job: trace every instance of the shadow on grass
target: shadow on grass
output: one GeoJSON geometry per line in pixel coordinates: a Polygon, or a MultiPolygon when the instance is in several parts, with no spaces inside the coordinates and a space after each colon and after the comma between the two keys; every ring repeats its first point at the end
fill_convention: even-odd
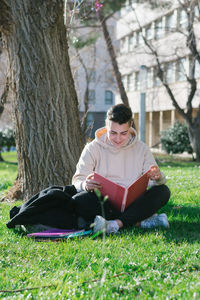
{"type": "MultiPolygon", "coordinates": [[[[167,242],[174,242],[178,244],[186,242],[192,244],[198,242],[200,243],[200,207],[194,206],[178,206],[171,204],[168,204],[159,211],[159,213],[165,213],[169,216],[170,229],[147,229],[133,228],[129,228],[122,230],[121,235],[131,234],[132,235],[140,235],[154,232],[161,231],[167,242]],[[131,232],[134,231],[134,233],[131,232]]],[[[25,230],[20,227],[17,229],[13,229],[13,233],[23,236],[27,234],[26,230],[25,230]]],[[[102,238],[101,235],[95,238],[102,238]]]]}
{"type": "Polygon", "coordinates": [[[5,160],[4,161],[0,161],[0,163],[2,163],[10,165],[18,165],[18,162],[14,162],[5,160]]]}
{"type": "Polygon", "coordinates": [[[157,163],[158,163],[159,167],[169,167],[167,166],[173,167],[186,168],[190,167],[199,166],[200,164],[200,163],[193,161],[185,162],[179,161],[163,160],[156,159],[157,163]]]}
{"type": "Polygon", "coordinates": [[[200,223],[198,222],[189,222],[189,223],[186,221],[174,221],[170,222],[170,229],[165,231],[164,234],[165,237],[168,242],[174,241],[176,243],[180,243],[184,242],[191,243],[200,242],[200,223]]]}
{"type": "MultiPolygon", "coordinates": [[[[173,216],[181,215],[186,216],[190,218],[196,217],[200,217],[200,205],[199,207],[194,205],[195,206],[187,205],[177,205],[172,203],[171,200],[170,200],[167,205],[164,206],[160,211],[164,212],[168,214],[173,214],[173,216]]],[[[199,202],[200,204],[200,200],[199,198],[199,202]]]]}
{"type": "Polygon", "coordinates": [[[169,216],[170,216],[170,228],[169,230],[165,232],[165,236],[168,241],[174,240],[175,242],[186,241],[192,243],[199,241],[200,243],[200,207],[194,206],[183,206],[181,205],[179,206],[171,204],[167,204],[162,210],[164,212],[169,216]]]}
{"type": "Polygon", "coordinates": [[[170,229],[138,229],[137,234],[156,231],[161,230],[167,242],[172,242],[179,243],[186,242],[192,244],[196,242],[200,242],[200,207],[184,206],[179,206],[168,204],[158,212],[161,213],[166,213],[169,218],[170,229]]]}

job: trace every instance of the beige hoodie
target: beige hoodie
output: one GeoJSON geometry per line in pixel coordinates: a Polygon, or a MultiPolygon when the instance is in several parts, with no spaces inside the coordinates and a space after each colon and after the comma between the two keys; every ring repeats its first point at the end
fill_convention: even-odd
{"type": "MultiPolygon", "coordinates": [[[[136,130],[131,127],[131,133],[127,144],[120,148],[117,148],[112,145],[107,138],[107,131],[104,126],[96,131],[94,140],[86,145],[82,153],[77,166],[76,171],[72,179],[72,184],[76,186],[77,191],[85,190],[85,181],[87,176],[95,171],[101,175],[123,186],[127,187],[131,184],[150,168],[153,165],[157,165],[157,164],[150,150],[147,145],[140,141],[138,141],[136,130]]],[[[149,181],[149,186],[164,184],[167,180],[162,172],[162,177],[156,181],[149,181]]]]}

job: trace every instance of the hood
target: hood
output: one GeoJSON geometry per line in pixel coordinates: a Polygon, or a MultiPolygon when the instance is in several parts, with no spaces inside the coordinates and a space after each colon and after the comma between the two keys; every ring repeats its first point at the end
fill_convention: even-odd
{"type": "Polygon", "coordinates": [[[107,131],[106,127],[101,127],[103,128],[99,128],[95,133],[95,140],[103,147],[108,149],[113,152],[117,152],[121,150],[121,149],[125,149],[133,147],[136,143],[138,139],[137,133],[135,129],[131,127],[131,133],[129,139],[126,144],[122,147],[118,148],[114,147],[110,142],[107,137],[107,131]]]}

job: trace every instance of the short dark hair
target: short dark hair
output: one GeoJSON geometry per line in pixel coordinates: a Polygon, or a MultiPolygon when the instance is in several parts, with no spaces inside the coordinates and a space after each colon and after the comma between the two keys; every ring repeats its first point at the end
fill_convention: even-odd
{"type": "Polygon", "coordinates": [[[107,112],[107,120],[109,120],[117,123],[120,124],[120,125],[128,122],[129,124],[129,126],[131,126],[133,121],[132,116],[132,112],[131,108],[127,106],[124,104],[119,104],[112,106],[107,112]]]}

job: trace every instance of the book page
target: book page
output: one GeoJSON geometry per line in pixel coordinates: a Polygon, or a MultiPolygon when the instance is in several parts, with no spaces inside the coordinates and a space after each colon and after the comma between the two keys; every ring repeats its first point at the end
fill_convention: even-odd
{"type": "Polygon", "coordinates": [[[149,179],[147,174],[148,174],[149,171],[148,171],[139,178],[131,185],[129,186],[128,191],[126,202],[124,209],[128,207],[131,203],[141,196],[146,191],[148,184],[149,179]]]}
{"type": "Polygon", "coordinates": [[[121,211],[121,209],[125,188],[102,176],[96,173],[94,173],[94,180],[100,183],[101,183],[102,187],[100,191],[102,196],[107,196],[109,197],[109,201],[115,209],[121,211]]]}

